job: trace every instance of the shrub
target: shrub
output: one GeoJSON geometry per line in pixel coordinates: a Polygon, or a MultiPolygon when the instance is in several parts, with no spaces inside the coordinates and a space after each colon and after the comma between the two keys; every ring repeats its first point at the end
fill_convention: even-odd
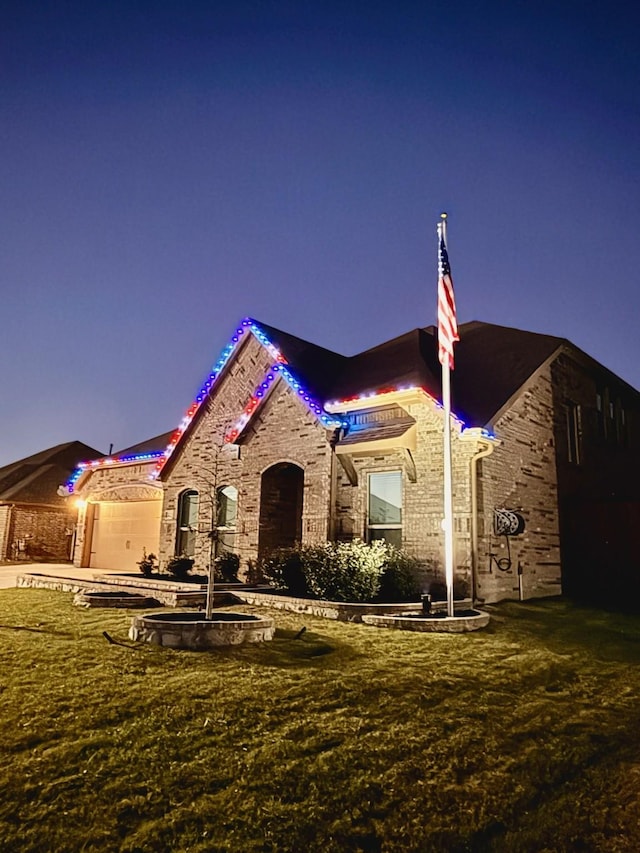
{"type": "Polygon", "coordinates": [[[167,568],[169,573],[178,579],[184,579],[192,568],[195,560],[183,554],[174,556],[168,561],[167,568]]]}
{"type": "Polygon", "coordinates": [[[143,556],[141,560],[137,562],[140,572],[146,577],[150,577],[156,567],[157,559],[155,554],[149,553],[147,556],[146,549],[143,549],[143,556]]]}
{"type": "Polygon", "coordinates": [[[237,554],[230,552],[225,552],[214,559],[214,575],[215,579],[223,582],[232,583],[238,581],[238,573],[240,564],[240,560],[237,554]]]}
{"type": "Polygon", "coordinates": [[[424,567],[419,560],[392,546],[387,545],[387,552],[379,589],[377,597],[379,601],[390,602],[414,601],[419,600],[421,594],[426,590],[427,584],[424,567]]]}
{"type": "Polygon", "coordinates": [[[319,598],[340,601],[369,601],[376,597],[380,584],[380,580],[387,551],[385,543],[375,542],[369,545],[359,540],[348,542],[331,542],[318,545],[277,550],[259,564],[264,578],[277,589],[286,591],[295,596],[319,598]]]}
{"type": "Polygon", "coordinates": [[[295,596],[308,596],[310,592],[308,588],[302,566],[302,555],[303,549],[297,548],[281,548],[273,552],[267,557],[260,560],[258,571],[259,575],[276,589],[289,592],[295,596]]]}
{"type": "Polygon", "coordinates": [[[261,563],[253,560],[247,560],[246,565],[246,569],[244,575],[244,582],[250,585],[256,585],[264,583],[266,579],[262,570],[261,563]]]}
{"type": "Polygon", "coordinates": [[[302,556],[303,568],[309,589],[315,597],[338,601],[364,602],[372,600],[378,592],[380,585],[380,580],[386,555],[386,546],[384,542],[375,541],[369,545],[359,539],[348,542],[332,542],[306,549],[302,556]]]}
{"type": "MultiPolygon", "coordinates": [[[[470,596],[470,587],[467,579],[454,579],[453,588],[453,594],[454,600],[461,600],[470,596]]],[[[433,601],[447,601],[447,590],[445,582],[439,580],[431,583],[429,592],[433,601]]]]}

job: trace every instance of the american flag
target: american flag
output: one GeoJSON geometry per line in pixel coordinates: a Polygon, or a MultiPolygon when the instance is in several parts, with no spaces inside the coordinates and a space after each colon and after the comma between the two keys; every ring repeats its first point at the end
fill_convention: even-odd
{"type": "Polygon", "coordinates": [[[451,273],[446,245],[442,228],[439,228],[439,260],[438,269],[439,273],[438,290],[438,330],[439,360],[442,365],[447,365],[451,371],[454,367],[454,343],[459,340],[457,327],[456,310],[451,273]]]}

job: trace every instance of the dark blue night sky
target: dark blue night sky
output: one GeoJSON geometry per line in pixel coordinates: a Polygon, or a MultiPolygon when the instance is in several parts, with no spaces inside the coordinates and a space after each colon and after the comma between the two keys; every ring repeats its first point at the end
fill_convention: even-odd
{"type": "Polygon", "coordinates": [[[1,292],[0,465],[62,442],[78,439],[106,453],[175,427],[240,319],[247,315],[348,355],[436,319],[437,252],[436,225],[441,209],[449,212],[449,249],[460,322],[478,319],[566,337],[634,385],[640,388],[640,88],[639,13],[631,2],[592,5],[581,2],[248,2],[54,2],[3,4],[0,79],[1,292]]]}

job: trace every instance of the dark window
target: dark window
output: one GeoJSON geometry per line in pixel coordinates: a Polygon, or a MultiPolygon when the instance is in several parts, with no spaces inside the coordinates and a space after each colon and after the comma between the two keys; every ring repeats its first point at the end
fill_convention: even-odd
{"type": "Polygon", "coordinates": [[[596,394],[596,405],[597,427],[597,435],[600,440],[604,441],[607,435],[606,428],[606,424],[604,412],[604,392],[598,391],[596,394]]]}
{"type": "Polygon", "coordinates": [[[616,401],[615,414],[616,439],[618,446],[623,447],[628,446],[628,438],[626,418],[626,414],[622,403],[619,399],[616,401]]]}
{"type": "Polygon", "coordinates": [[[581,425],[580,406],[573,403],[568,403],[566,409],[567,446],[568,454],[568,461],[574,464],[580,464],[581,460],[581,450],[580,446],[581,430],[581,425]]]}
{"type": "Polygon", "coordinates": [[[176,554],[189,556],[193,556],[195,552],[196,537],[198,520],[198,493],[194,490],[188,490],[180,493],[178,504],[178,519],[176,541],[176,554]]]}

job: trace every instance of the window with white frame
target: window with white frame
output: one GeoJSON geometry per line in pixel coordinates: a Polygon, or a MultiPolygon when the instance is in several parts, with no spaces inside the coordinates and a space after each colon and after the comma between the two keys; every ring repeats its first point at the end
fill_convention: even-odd
{"type": "Polygon", "coordinates": [[[368,542],[381,539],[398,548],[402,547],[402,471],[387,471],[371,473],[368,478],[368,502],[367,535],[368,542]]]}

